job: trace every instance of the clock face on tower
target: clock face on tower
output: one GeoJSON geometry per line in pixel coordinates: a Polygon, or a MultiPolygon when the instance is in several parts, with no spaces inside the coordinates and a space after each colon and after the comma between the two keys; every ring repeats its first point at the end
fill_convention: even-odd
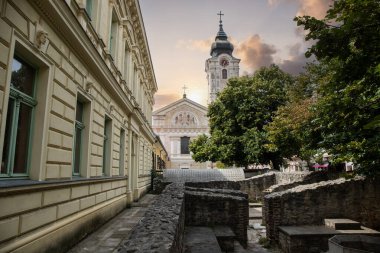
{"type": "Polygon", "coordinates": [[[224,67],[228,66],[229,64],[228,60],[223,58],[223,59],[220,60],[220,65],[224,67]]]}

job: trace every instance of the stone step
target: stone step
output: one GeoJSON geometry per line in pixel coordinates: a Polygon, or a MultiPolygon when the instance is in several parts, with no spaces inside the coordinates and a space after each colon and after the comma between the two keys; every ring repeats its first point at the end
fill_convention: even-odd
{"type": "Polygon", "coordinates": [[[214,229],[213,230],[218,242],[221,249],[225,252],[234,252],[234,241],[236,236],[235,234],[229,226],[216,226],[212,228],[214,229]]]}
{"type": "Polygon", "coordinates": [[[250,202],[249,205],[250,209],[252,207],[262,207],[262,203],[254,202],[250,202]]]}
{"type": "Polygon", "coordinates": [[[249,219],[261,219],[262,217],[262,208],[260,207],[255,207],[253,208],[249,208],[249,219]]]}
{"type": "Polygon", "coordinates": [[[358,222],[348,219],[324,219],[325,226],[338,230],[357,230],[361,229],[361,224],[358,222]]]}
{"type": "Polygon", "coordinates": [[[184,253],[223,253],[219,245],[216,237],[212,228],[207,227],[203,227],[187,226],[185,229],[184,244],[185,250],[184,248],[184,253]]]}

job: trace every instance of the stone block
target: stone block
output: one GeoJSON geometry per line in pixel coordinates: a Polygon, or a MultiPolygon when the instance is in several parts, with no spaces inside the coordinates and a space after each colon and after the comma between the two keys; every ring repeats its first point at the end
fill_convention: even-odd
{"type": "Polygon", "coordinates": [[[74,108],[70,107],[65,107],[64,114],[63,114],[65,118],[71,121],[74,121],[75,119],[75,113],[74,108]]]}
{"type": "Polygon", "coordinates": [[[28,21],[14,8],[9,4],[8,3],[6,7],[6,11],[5,15],[8,20],[12,22],[15,27],[17,27],[26,37],[28,34],[28,21]]]}
{"type": "Polygon", "coordinates": [[[47,165],[46,166],[46,179],[56,179],[60,177],[60,167],[59,165],[49,164],[47,165]]]}
{"type": "Polygon", "coordinates": [[[92,140],[93,144],[98,144],[96,145],[102,146],[103,144],[103,139],[104,141],[103,137],[96,133],[93,133],[92,136],[92,140]]]}
{"type": "Polygon", "coordinates": [[[53,146],[61,147],[62,145],[62,135],[60,133],[50,130],[49,129],[48,140],[48,145],[53,146]]]}
{"type": "Polygon", "coordinates": [[[51,43],[47,49],[47,55],[51,57],[50,58],[58,65],[61,65],[62,56],[61,55],[51,43]]]}
{"type": "Polygon", "coordinates": [[[115,197],[115,190],[109,190],[111,191],[107,191],[107,200],[111,199],[115,197]]]}
{"type": "Polygon", "coordinates": [[[11,39],[12,32],[12,28],[2,19],[0,19],[0,38],[8,43],[10,43],[11,39]]]}
{"type": "Polygon", "coordinates": [[[83,186],[74,187],[72,188],[71,199],[73,199],[81,197],[86,196],[89,194],[89,186],[87,185],[83,186]]]}
{"type": "Polygon", "coordinates": [[[82,210],[95,205],[95,196],[91,196],[81,199],[80,200],[80,210],[82,210]]]}
{"type": "Polygon", "coordinates": [[[47,160],[48,162],[65,163],[71,163],[72,158],[72,154],[70,151],[56,148],[50,147],[48,147],[47,150],[47,160]]]}
{"type": "Polygon", "coordinates": [[[43,197],[43,204],[44,206],[62,202],[67,201],[70,199],[70,188],[66,188],[62,189],[52,190],[44,192],[43,197]]]}
{"type": "MultiPolygon", "coordinates": [[[[91,158],[91,165],[96,166],[97,166],[101,167],[103,163],[103,158],[100,156],[92,155],[91,158]]],[[[97,173],[100,173],[96,175],[100,175],[102,174],[102,170],[100,167],[100,171],[97,171],[97,173]]]]}
{"type": "MultiPolygon", "coordinates": [[[[61,99],[67,105],[72,106],[76,105],[76,96],[64,88],[59,84],[55,82],[54,81],[53,95],[61,99]]],[[[64,85],[66,84],[61,84],[64,85]]]]}
{"type": "Polygon", "coordinates": [[[68,61],[64,58],[62,58],[62,66],[61,64],[62,69],[69,77],[73,79],[74,77],[75,70],[74,69],[68,61]]]}
{"type": "Polygon", "coordinates": [[[215,235],[217,239],[219,245],[221,249],[225,252],[234,252],[234,241],[236,236],[229,226],[216,226],[214,227],[213,228],[213,232],[215,235]]]}
{"type": "Polygon", "coordinates": [[[324,222],[326,226],[337,230],[356,230],[361,229],[361,224],[358,222],[348,219],[324,219],[324,222]]]}
{"type": "Polygon", "coordinates": [[[30,4],[28,1],[14,1],[16,2],[12,2],[18,7],[19,10],[23,11],[23,14],[27,16],[30,21],[31,19],[31,22],[38,22],[40,18],[40,16],[37,12],[30,4]]]}
{"type": "Polygon", "coordinates": [[[89,193],[91,194],[98,193],[102,191],[102,186],[99,182],[99,184],[91,184],[89,187],[89,193]]]}
{"type": "Polygon", "coordinates": [[[23,233],[34,229],[54,221],[56,220],[57,211],[56,213],[57,207],[55,206],[51,206],[53,207],[49,207],[37,210],[37,211],[21,215],[21,231],[19,232],[23,233]]]}
{"type": "Polygon", "coordinates": [[[73,148],[73,138],[65,135],[62,135],[62,147],[65,148],[69,148],[69,149],[73,148]]]}
{"type": "Polygon", "coordinates": [[[67,89],[73,93],[76,94],[77,92],[77,84],[75,84],[75,83],[72,79],[68,79],[67,84],[67,89]]]}
{"type": "Polygon", "coordinates": [[[5,87],[6,81],[6,70],[0,67],[0,87],[5,87]]]}
{"type": "Polygon", "coordinates": [[[194,227],[188,226],[185,230],[185,237],[184,235],[186,252],[191,253],[206,253],[210,252],[217,253],[222,253],[222,251],[214,234],[211,228],[205,227],[198,227],[200,226],[194,227]]]}
{"type": "Polygon", "coordinates": [[[58,117],[55,115],[51,114],[50,117],[50,127],[57,130],[67,133],[69,135],[73,135],[74,129],[74,123],[72,122],[70,122],[62,118],[58,117]]]}
{"type": "Polygon", "coordinates": [[[69,215],[79,211],[79,200],[75,200],[70,202],[58,205],[58,218],[61,218],[69,215]]]}
{"type": "Polygon", "coordinates": [[[102,183],[102,191],[106,191],[112,189],[112,183],[110,182],[104,182],[106,183],[102,183]]]}
{"type": "Polygon", "coordinates": [[[9,239],[18,235],[19,221],[19,217],[15,217],[7,219],[1,220],[0,221],[0,242],[5,240],[9,239]]]}
{"type": "MultiPolygon", "coordinates": [[[[65,87],[67,82],[67,77],[64,72],[60,69],[56,67],[54,69],[54,78],[57,83],[54,84],[54,89],[58,84],[58,83],[65,87]]],[[[58,97],[62,97],[59,95],[66,95],[63,93],[59,93],[60,91],[56,89],[54,94],[58,97]]]]}
{"type": "Polygon", "coordinates": [[[107,197],[107,196],[106,192],[102,192],[104,193],[97,194],[96,197],[96,204],[106,201],[107,197]]]}
{"type": "Polygon", "coordinates": [[[72,176],[72,166],[70,165],[66,165],[62,164],[61,166],[60,164],[60,178],[71,178],[72,176]]]}
{"type": "Polygon", "coordinates": [[[29,210],[41,207],[41,205],[42,193],[32,193],[28,194],[25,194],[7,197],[4,197],[0,198],[0,217],[1,217],[18,214],[17,213],[29,210]]]}
{"type": "Polygon", "coordinates": [[[60,115],[64,115],[65,108],[66,106],[60,101],[54,98],[52,100],[52,108],[51,110],[56,113],[60,115]]]}
{"type": "Polygon", "coordinates": [[[0,58],[0,63],[6,66],[7,64],[8,66],[9,48],[0,42],[0,53],[1,51],[0,58]]]}

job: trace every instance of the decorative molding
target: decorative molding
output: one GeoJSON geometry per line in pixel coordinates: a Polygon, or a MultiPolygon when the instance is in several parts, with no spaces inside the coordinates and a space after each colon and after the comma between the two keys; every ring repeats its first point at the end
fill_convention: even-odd
{"type": "Polygon", "coordinates": [[[85,85],[85,90],[88,94],[92,95],[92,90],[94,86],[92,82],[90,81],[88,81],[85,85]]]}
{"type": "Polygon", "coordinates": [[[47,48],[49,44],[48,33],[42,29],[40,27],[36,33],[35,40],[35,44],[40,51],[44,53],[46,53],[47,48]]]}

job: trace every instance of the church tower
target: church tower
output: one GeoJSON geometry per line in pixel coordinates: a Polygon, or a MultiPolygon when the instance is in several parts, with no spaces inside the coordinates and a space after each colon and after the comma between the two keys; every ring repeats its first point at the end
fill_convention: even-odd
{"type": "Polygon", "coordinates": [[[205,70],[207,74],[208,86],[208,104],[212,103],[216,99],[217,93],[221,92],[225,87],[228,79],[234,77],[239,77],[239,64],[240,60],[232,56],[232,53],[234,49],[233,45],[228,41],[227,36],[223,29],[222,19],[221,18],[223,14],[221,12],[217,14],[220,16],[219,26],[219,30],[211,47],[211,51],[210,52],[211,58],[207,59],[205,65],[205,70]]]}

